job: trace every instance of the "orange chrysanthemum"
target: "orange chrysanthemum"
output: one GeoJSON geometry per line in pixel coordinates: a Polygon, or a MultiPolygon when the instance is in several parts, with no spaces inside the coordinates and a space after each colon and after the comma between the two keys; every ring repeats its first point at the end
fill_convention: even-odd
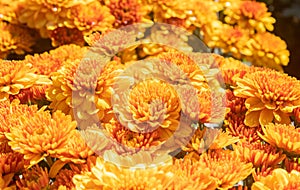
{"type": "Polygon", "coordinates": [[[300,172],[298,172],[294,170],[289,173],[285,170],[280,168],[273,170],[270,175],[261,178],[253,184],[251,188],[254,190],[272,190],[291,189],[299,189],[300,187],[300,182],[299,180],[300,176],[300,172]]]}
{"type": "Polygon", "coordinates": [[[22,23],[24,23],[31,28],[39,29],[42,37],[48,37],[48,30],[52,30],[56,28],[56,27],[60,27],[64,26],[67,21],[68,21],[67,14],[72,7],[80,5],[84,7],[84,6],[93,1],[94,0],[85,0],[81,1],[73,0],[61,0],[63,1],[55,0],[48,1],[38,0],[31,0],[20,3],[21,10],[18,11],[18,20],[22,23]]]}
{"type": "Polygon", "coordinates": [[[19,104],[19,100],[15,100],[11,102],[9,100],[5,100],[7,101],[0,102],[0,140],[2,143],[6,143],[6,140],[5,133],[9,133],[12,128],[17,126],[21,124],[20,117],[23,116],[32,117],[38,110],[37,105],[31,106],[19,104]]]}
{"type": "Polygon", "coordinates": [[[283,152],[282,150],[277,150],[276,147],[271,146],[271,145],[260,142],[253,142],[251,143],[246,141],[242,141],[236,145],[233,145],[233,148],[237,151],[240,158],[246,162],[250,162],[252,163],[254,167],[270,167],[275,166],[279,163],[284,160],[286,156],[283,152]]]}
{"type": "Polygon", "coordinates": [[[112,16],[108,7],[103,5],[98,1],[92,1],[92,2],[83,6],[81,5],[74,6],[70,8],[67,14],[67,16],[69,20],[66,25],[70,28],[76,28],[80,31],[82,31],[84,35],[87,35],[92,33],[96,31],[99,31],[104,32],[112,28],[113,28],[113,24],[115,20],[114,16],[113,15],[112,16]]]}
{"type": "Polygon", "coordinates": [[[0,20],[0,28],[1,32],[0,39],[0,58],[6,58],[7,55],[11,53],[22,54],[26,52],[31,52],[31,48],[35,43],[36,36],[35,32],[25,27],[20,25],[16,25],[4,22],[5,21],[0,20]]]}
{"type": "Polygon", "coordinates": [[[75,185],[72,181],[73,176],[77,174],[79,174],[82,172],[77,168],[73,167],[72,168],[72,169],[61,169],[58,174],[55,178],[55,180],[53,184],[52,184],[50,189],[52,190],[56,190],[59,189],[60,186],[65,186],[66,188],[66,190],[69,189],[75,189],[75,185]],[[75,171],[74,169],[75,168],[75,171]]]}
{"type": "Polygon", "coordinates": [[[170,170],[170,165],[159,167],[150,168],[142,169],[134,169],[120,168],[112,164],[105,162],[99,157],[97,159],[96,165],[92,168],[90,172],[84,172],[80,174],[73,177],[73,181],[76,186],[76,189],[111,189],[115,190],[120,189],[154,189],[163,190],[168,188],[172,182],[174,178],[174,174],[170,170]]]}
{"type": "Polygon", "coordinates": [[[140,1],[142,0],[104,0],[105,4],[110,10],[111,14],[115,17],[115,21],[113,25],[115,29],[116,28],[137,23],[146,22],[151,22],[147,17],[149,7],[140,1]]]}
{"type": "Polygon", "coordinates": [[[213,177],[212,176],[212,171],[208,168],[204,166],[201,162],[197,161],[192,162],[191,160],[187,159],[185,160],[175,160],[175,162],[171,170],[175,175],[175,178],[170,189],[179,190],[185,189],[190,190],[195,190],[193,189],[202,190],[213,190],[217,188],[217,180],[213,177]]]}
{"type": "Polygon", "coordinates": [[[12,173],[18,173],[25,169],[25,167],[28,163],[28,162],[24,160],[24,155],[21,154],[16,152],[11,152],[7,153],[0,153],[0,174],[4,175],[12,173]]]}
{"type": "Polygon", "coordinates": [[[31,64],[26,63],[22,61],[12,61],[0,60],[0,66],[1,64],[0,73],[0,100],[5,100],[9,99],[9,96],[18,94],[19,93],[21,89],[26,89],[31,87],[36,84],[50,84],[51,81],[45,76],[41,75],[34,74],[34,69],[31,64]]]}
{"type": "Polygon", "coordinates": [[[210,151],[207,153],[202,154],[199,159],[199,162],[203,162],[204,166],[210,169],[212,173],[211,172],[211,176],[217,179],[218,188],[229,188],[241,180],[245,179],[247,176],[251,174],[252,170],[252,165],[251,163],[247,163],[243,161],[237,156],[237,152],[232,151],[228,150],[219,150],[221,149],[214,151],[210,151]]]}
{"type": "Polygon", "coordinates": [[[35,85],[31,87],[23,90],[20,90],[19,94],[15,95],[10,97],[11,100],[16,99],[18,99],[19,100],[21,104],[30,104],[30,105],[34,104],[43,105],[47,102],[45,94],[46,90],[48,87],[48,85],[35,85]]]}
{"type": "Polygon", "coordinates": [[[87,158],[95,153],[94,152],[85,141],[91,141],[91,139],[81,137],[86,134],[82,131],[79,131],[75,130],[71,132],[72,136],[68,139],[65,146],[60,148],[56,149],[54,157],[58,157],[61,161],[66,162],[71,162],[79,164],[81,163],[85,163],[87,158]]]}
{"type": "Polygon", "coordinates": [[[285,41],[284,41],[279,37],[271,33],[266,32],[264,33],[256,33],[250,41],[248,46],[252,54],[246,57],[249,60],[255,65],[261,66],[265,66],[277,69],[279,65],[287,66],[289,61],[289,57],[290,53],[287,49],[287,45],[285,41]]]}
{"type": "Polygon", "coordinates": [[[230,24],[236,24],[236,23],[240,26],[247,29],[254,30],[254,29],[260,32],[264,32],[264,31],[268,30],[272,31],[274,29],[273,24],[274,24],[276,20],[272,17],[270,11],[269,13],[265,3],[253,1],[235,1],[225,8],[224,12],[225,16],[225,22],[229,23],[230,24]]]}
{"type": "Polygon", "coordinates": [[[12,126],[9,133],[5,133],[5,136],[10,140],[9,144],[14,151],[24,154],[24,158],[27,160],[30,160],[30,164],[33,165],[39,162],[46,157],[51,154],[51,155],[55,154],[58,149],[66,146],[69,138],[70,139],[74,133],[70,133],[76,128],[76,122],[72,121],[70,116],[66,116],[60,111],[55,112],[51,115],[49,111],[40,110],[31,117],[25,116],[19,118],[20,121],[18,125],[12,126]]]}
{"type": "Polygon", "coordinates": [[[50,184],[50,179],[48,175],[48,171],[47,168],[43,168],[37,165],[30,169],[24,172],[23,171],[22,177],[19,178],[16,182],[18,189],[29,189],[34,190],[47,189],[50,187],[49,182],[50,184]]]}
{"type": "Polygon", "coordinates": [[[49,34],[51,41],[52,46],[55,47],[56,47],[68,44],[74,44],[82,46],[85,44],[84,38],[82,32],[76,28],[59,27],[54,30],[49,32],[51,34],[49,34]]]}
{"type": "Polygon", "coordinates": [[[290,120],[289,116],[294,111],[292,110],[300,106],[300,82],[296,79],[285,74],[272,70],[264,70],[247,74],[241,79],[237,79],[237,86],[234,90],[234,95],[239,97],[246,98],[245,105],[248,110],[244,122],[246,125],[252,127],[260,125],[258,124],[265,125],[272,122],[290,124],[290,120]]]}
{"type": "Polygon", "coordinates": [[[293,114],[296,121],[296,122],[300,123],[300,107],[295,109],[294,108],[293,114]]]}
{"type": "Polygon", "coordinates": [[[78,59],[73,61],[67,61],[61,69],[53,74],[51,78],[54,84],[47,89],[46,94],[47,99],[51,101],[50,107],[54,110],[62,110],[64,113],[72,115],[79,123],[80,127],[84,128],[85,127],[96,122],[100,119],[104,119],[104,111],[111,108],[110,101],[114,76],[116,76],[119,63],[115,61],[108,63],[100,73],[101,63],[93,60],[82,61],[78,59]],[[98,70],[99,73],[94,73],[98,70]]]}
{"type": "Polygon", "coordinates": [[[275,124],[271,123],[267,125],[262,127],[263,133],[264,134],[259,134],[261,138],[273,146],[277,147],[288,153],[299,155],[300,153],[300,128],[296,128],[292,125],[278,124],[275,124]]]}

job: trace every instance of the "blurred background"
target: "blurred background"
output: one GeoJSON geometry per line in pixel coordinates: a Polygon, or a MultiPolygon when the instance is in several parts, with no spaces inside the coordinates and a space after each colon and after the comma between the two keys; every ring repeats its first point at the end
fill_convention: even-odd
{"type": "Polygon", "coordinates": [[[290,62],[288,66],[284,68],[286,73],[292,76],[294,76],[300,79],[300,0],[261,0],[269,6],[269,10],[273,12],[272,16],[276,18],[275,28],[274,33],[279,36],[286,41],[288,48],[290,52],[290,62]]]}

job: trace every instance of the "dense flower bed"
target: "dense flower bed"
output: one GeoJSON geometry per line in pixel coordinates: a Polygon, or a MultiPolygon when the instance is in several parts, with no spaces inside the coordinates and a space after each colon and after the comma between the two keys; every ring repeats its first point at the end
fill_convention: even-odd
{"type": "Polygon", "coordinates": [[[0,0],[0,189],[57,189],[61,190],[74,189],[198,189],[300,189],[300,81],[284,73],[283,68],[290,61],[286,43],[272,32],[275,20],[264,3],[253,1],[225,0],[204,0],[190,1],[168,0],[18,0],[8,1],[0,0]]]}

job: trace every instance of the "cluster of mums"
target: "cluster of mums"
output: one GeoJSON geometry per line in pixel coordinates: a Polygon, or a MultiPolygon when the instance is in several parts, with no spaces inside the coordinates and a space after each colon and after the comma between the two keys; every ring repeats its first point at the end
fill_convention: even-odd
{"type": "Polygon", "coordinates": [[[193,190],[208,189],[258,189],[267,190],[300,189],[300,81],[282,72],[282,67],[288,64],[289,52],[284,41],[271,33],[275,20],[268,11],[266,4],[254,1],[224,0],[215,1],[145,0],[18,0],[8,1],[0,0],[0,189],[7,190],[22,189],[26,190],[121,189],[193,190]],[[213,53],[196,52],[202,44],[195,40],[195,36],[203,40],[213,53]],[[154,22],[170,24],[152,27],[154,22]],[[142,22],[127,30],[124,26],[142,22]],[[219,124],[219,128],[211,128],[212,124],[219,124]],[[251,67],[240,60],[251,62],[251,67]]]}

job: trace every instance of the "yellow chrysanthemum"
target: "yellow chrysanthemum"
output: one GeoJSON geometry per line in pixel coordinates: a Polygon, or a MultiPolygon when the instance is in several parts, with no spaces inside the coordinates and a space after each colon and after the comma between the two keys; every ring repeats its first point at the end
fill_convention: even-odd
{"type": "Polygon", "coordinates": [[[168,188],[174,179],[174,174],[170,170],[171,165],[169,165],[158,167],[142,169],[134,169],[120,168],[112,164],[105,162],[99,157],[97,159],[96,165],[92,168],[90,172],[84,172],[80,174],[73,177],[73,181],[76,186],[76,189],[80,190],[83,189],[110,189],[114,190],[123,189],[142,189],[149,190],[151,189],[164,190],[168,188]]]}
{"type": "Polygon", "coordinates": [[[234,90],[234,95],[239,97],[246,98],[245,105],[248,110],[244,122],[246,125],[252,127],[260,125],[258,124],[265,125],[272,122],[290,124],[290,120],[289,116],[294,111],[292,110],[300,106],[300,82],[295,78],[291,77],[286,74],[280,73],[276,71],[272,70],[264,70],[247,74],[241,79],[237,79],[237,86],[234,90]]]}
{"type": "Polygon", "coordinates": [[[23,26],[19,25],[10,24],[0,20],[0,28],[1,32],[0,39],[0,58],[5,58],[9,53],[23,54],[26,52],[31,52],[31,48],[35,43],[36,36],[35,32],[23,26]]]}
{"type": "Polygon", "coordinates": [[[263,133],[264,134],[259,134],[261,138],[273,146],[277,147],[288,153],[299,155],[300,153],[300,128],[296,128],[290,124],[291,125],[279,124],[275,124],[271,123],[267,125],[262,127],[263,133]]]}
{"type": "Polygon", "coordinates": [[[286,156],[283,152],[282,150],[278,150],[274,147],[268,144],[265,144],[261,142],[253,142],[251,143],[246,141],[242,141],[236,145],[233,145],[233,148],[237,151],[240,158],[246,162],[250,162],[252,163],[254,167],[269,167],[274,166],[284,160],[286,156]]]}
{"type": "Polygon", "coordinates": [[[300,172],[298,172],[294,170],[289,173],[285,170],[280,168],[273,170],[270,175],[261,178],[253,184],[251,188],[254,190],[279,190],[286,189],[284,190],[291,189],[299,189],[300,187],[300,182],[299,180],[300,176],[300,172]]]}
{"type": "Polygon", "coordinates": [[[11,23],[17,23],[16,13],[18,10],[18,6],[19,0],[12,0],[8,2],[9,1],[4,0],[0,0],[0,5],[2,9],[0,11],[0,19],[11,23]]]}
{"type": "Polygon", "coordinates": [[[95,0],[85,0],[81,1],[73,0],[53,0],[49,1],[39,0],[30,0],[28,1],[22,1],[20,4],[21,10],[18,11],[18,20],[22,23],[26,24],[29,28],[39,29],[42,37],[48,37],[48,30],[52,30],[57,27],[61,27],[65,25],[66,21],[68,21],[67,14],[72,7],[80,5],[84,7],[89,3],[95,0]]]}
{"type": "Polygon", "coordinates": [[[21,89],[26,89],[31,87],[36,84],[50,84],[51,82],[46,76],[42,75],[38,75],[34,73],[34,69],[31,64],[21,61],[12,61],[0,60],[0,66],[1,64],[0,73],[0,100],[5,100],[9,99],[9,96],[18,94],[19,93],[21,89]]]}
{"type": "Polygon", "coordinates": [[[41,167],[37,165],[22,173],[22,177],[18,177],[20,178],[16,181],[17,188],[20,189],[30,189],[35,190],[44,189],[48,189],[50,186],[50,179],[48,175],[48,170],[46,167],[44,168],[41,167]]]}
{"type": "Polygon", "coordinates": [[[214,151],[210,151],[207,153],[202,154],[199,159],[199,162],[203,162],[205,168],[205,166],[211,170],[211,176],[217,179],[218,188],[229,188],[241,180],[245,179],[247,176],[251,174],[252,170],[252,163],[247,163],[243,161],[237,156],[237,152],[232,151],[228,150],[219,150],[221,149],[214,151]]]}
{"type": "Polygon", "coordinates": [[[217,180],[213,177],[212,176],[212,171],[208,168],[204,166],[201,162],[197,161],[192,162],[192,161],[188,159],[186,160],[175,160],[175,162],[171,170],[175,175],[175,178],[170,189],[176,190],[180,190],[184,189],[189,190],[215,190],[217,187],[217,180]]]}
{"type": "Polygon", "coordinates": [[[11,127],[10,132],[4,134],[10,140],[9,144],[14,151],[24,154],[24,158],[27,160],[30,160],[30,164],[33,165],[37,163],[49,155],[55,154],[57,149],[65,147],[68,141],[73,135],[71,132],[76,128],[76,122],[72,121],[70,116],[65,116],[62,112],[58,111],[52,114],[52,117],[49,111],[40,110],[31,117],[25,116],[20,116],[19,120],[20,120],[19,124],[11,127]]]}
{"type": "Polygon", "coordinates": [[[72,28],[76,27],[78,30],[82,31],[84,35],[87,35],[97,31],[105,32],[109,29],[113,28],[113,24],[115,20],[114,16],[113,15],[112,16],[108,7],[103,5],[98,1],[91,0],[93,1],[91,3],[83,5],[79,5],[71,7],[68,11],[67,16],[69,20],[69,21],[65,22],[67,26],[67,27],[72,28]]]}
{"type": "Polygon", "coordinates": [[[204,37],[204,42],[211,48],[221,48],[222,52],[224,53],[228,53],[232,54],[233,57],[240,59],[246,56],[247,55],[251,55],[251,50],[247,47],[247,43],[249,43],[250,38],[251,38],[248,31],[243,29],[236,26],[234,27],[217,20],[218,21],[214,21],[209,24],[205,25],[203,29],[204,37]]]}
{"type": "Polygon", "coordinates": [[[276,70],[280,70],[281,69],[275,66],[287,66],[289,62],[289,57],[290,53],[287,49],[287,45],[285,41],[284,41],[279,37],[271,33],[266,32],[264,33],[258,33],[254,35],[252,39],[248,42],[248,46],[252,54],[246,57],[249,61],[250,61],[255,65],[260,66],[264,66],[276,69],[276,70]]]}
{"type": "Polygon", "coordinates": [[[272,17],[270,12],[268,12],[268,8],[267,8],[265,3],[253,1],[235,1],[225,8],[224,12],[225,16],[225,22],[229,23],[230,24],[236,24],[236,23],[240,26],[249,30],[254,30],[254,29],[260,32],[264,32],[264,31],[268,30],[272,31],[274,29],[273,24],[274,24],[276,20],[272,17]]]}

